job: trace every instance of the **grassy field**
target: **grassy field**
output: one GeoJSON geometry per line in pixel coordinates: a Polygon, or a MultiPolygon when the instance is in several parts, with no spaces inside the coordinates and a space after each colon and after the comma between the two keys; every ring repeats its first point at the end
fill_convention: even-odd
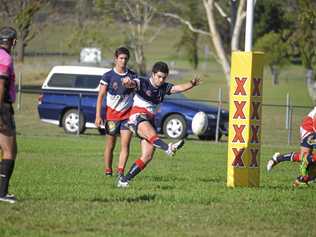
{"type": "MultiPolygon", "coordinates": [[[[153,161],[134,181],[129,189],[123,190],[115,187],[116,178],[104,177],[102,173],[102,159],[103,137],[91,134],[78,137],[70,136],[45,136],[19,135],[18,140],[20,147],[19,157],[12,183],[11,191],[18,195],[19,202],[14,205],[0,203],[0,236],[55,236],[179,236],[315,236],[314,223],[309,219],[316,210],[315,195],[315,186],[296,189],[291,188],[291,181],[296,177],[297,167],[290,164],[279,165],[270,175],[265,172],[266,160],[275,149],[283,150],[283,147],[263,145],[261,161],[261,188],[226,188],[226,143],[217,144],[189,139],[185,147],[179,151],[176,157],[170,159],[158,150],[153,161]]],[[[133,140],[129,164],[138,157],[139,151],[138,140],[133,140]]]]}
{"type": "MultiPolygon", "coordinates": [[[[86,134],[78,137],[64,134],[63,129],[39,122],[36,110],[37,95],[22,94],[22,110],[16,112],[18,131],[19,154],[16,168],[12,181],[11,192],[18,196],[19,202],[14,205],[0,204],[0,236],[83,236],[246,236],[316,236],[310,216],[316,211],[315,192],[316,185],[293,189],[291,183],[297,175],[298,167],[291,164],[282,164],[269,175],[265,169],[266,162],[275,151],[284,152],[290,150],[296,150],[298,146],[287,146],[285,130],[277,131],[275,127],[282,127],[281,122],[283,114],[278,109],[264,110],[264,128],[261,156],[261,188],[226,188],[227,144],[225,140],[219,143],[198,141],[193,137],[189,137],[184,148],[172,160],[158,150],[152,163],[135,180],[127,191],[116,188],[116,178],[104,177],[102,173],[103,168],[102,155],[104,140],[95,130],[88,130],[86,134]]],[[[128,167],[139,155],[139,142],[133,139],[128,167]]],[[[115,157],[119,156],[116,148],[115,157]]]]}

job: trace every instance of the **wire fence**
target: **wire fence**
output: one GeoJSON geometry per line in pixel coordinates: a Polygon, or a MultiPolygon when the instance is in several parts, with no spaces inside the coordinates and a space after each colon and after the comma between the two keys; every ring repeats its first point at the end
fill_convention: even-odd
{"type": "MultiPolygon", "coordinates": [[[[293,105],[290,95],[288,93],[285,99],[284,97],[285,104],[263,104],[262,109],[262,120],[261,143],[267,144],[284,145],[290,145],[299,144],[299,127],[304,115],[305,117],[312,108],[313,107],[307,106],[293,105]]],[[[23,111],[23,94],[35,94],[39,95],[42,89],[38,86],[23,86],[20,79],[18,79],[17,93],[18,92],[16,107],[18,113],[23,111]]],[[[213,100],[193,100],[195,101],[218,106],[218,112],[216,134],[216,141],[219,141],[219,136],[220,110],[228,107],[228,102],[222,99],[222,91],[219,89],[218,98],[213,100]]],[[[81,110],[81,102],[82,94],[78,93],[78,115],[81,110]]],[[[222,141],[228,140],[224,136],[221,140],[222,141]]]]}
{"type": "MultiPolygon", "coordinates": [[[[262,129],[261,134],[262,138],[262,142],[266,144],[283,144],[290,145],[299,144],[300,137],[299,130],[300,125],[303,117],[307,115],[313,107],[309,106],[297,105],[293,105],[293,101],[289,93],[288,93],[284,99],[285,103],[283,104],[262,104],[262,129]]],[[[217,100],[196,100],[196,101],[214,104],[222,108],[228,108],[228,101],[222,100],[221,95],[221,90],[219,90],[219,95],[217,100]]]]}

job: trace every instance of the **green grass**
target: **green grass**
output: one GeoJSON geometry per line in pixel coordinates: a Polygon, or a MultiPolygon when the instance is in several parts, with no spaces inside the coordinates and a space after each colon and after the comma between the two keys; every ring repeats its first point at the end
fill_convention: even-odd
{"type": "MultiPolygon", "coordinates": [[[[263,114],[263,137],[261,155],[261,188],[226,188],[227,150],[227,143],[201,142],[190,136],[184,148],[171,160],[158,150],[154,159],[144,171],[137,176],[129,189],[122,190],[115,187],[116,179],[104,177],[102,173],[103,168],[102,153],[105,139],[94,130],[87,130],[85,135],[78,136],[65,135],[62,129],[40,122],[36,110],[37,96],[23,94],[21,111],[16,111],[18,134],[19,153],[15,172],[11,184],[11,192],[18,196],[19,202],[14,205],[0,204],[0,236],[118,236],[254,236],[316,236],[310,218],[316,210],[316,205],[314,196],[316,185],[312,185],[308,188],[293,189],[290,184],[298,174],[298,166],[291,164],[281,164],[269,175],[265,170],[265,163],[275,151],[285,152],[298,149],[297,145],[291,146],[286,145],[287,134],[283,127],[283,112],[278,108],[264,109],[263,114]]],[[[133,139],[128,166],[139,157],[140,150],[138,139],[133,139]]],[[[301,118],[299,111],[295,111],[295,118],[301,118]]],[[[113,155],[117,159],[119,146],[113,155]]],[[[296,135],[294,141],[299,141],[296,135]]]]}
{"type": "MultiPolygon", "coordinates": [[[[79,137],[67,136],[36,136],[20,135],[18,139],[20,152],[12,182],[11,191],[18,195],[19,202],[14,205],[0,203],[0,236],[149,236],[232,236],[314,236],[316,233],[309,218],[316,210],[314,194],[316,185],[306,188],[292,189],[291,184],[297,172],[297,167],[290,164],[283,164],[275,168],[271,174],[267,174],[264,167],[267,159],[275,149],[283,150],[284,148],[263,145],[261,161],[261,188],[226,188],[226,153],[227,147],[225,143],[216,144],[189,139],[185,147],[173,158],[169,158],[159,151],[155,154],[155,158],[145,170],[137,176],[129,189],[123,190],[115,187],[116,179],[102,176],[102,160],[103,138],[99,136],[85,135],[79,137]]],[[[129,164],[138,157],[140,151],[138,140],[133,139],[129,164]]],[[[119,156],[116,149],[115,157],[119,156]]]]}

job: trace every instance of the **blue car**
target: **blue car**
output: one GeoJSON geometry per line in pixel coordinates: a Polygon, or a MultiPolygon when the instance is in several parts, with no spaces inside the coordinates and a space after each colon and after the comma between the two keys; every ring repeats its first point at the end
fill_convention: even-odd
{"type": "MultiPolygon", "coordinates": [[[[191,126],[194,115],[200,111],[205,112],[208,118],[208,126],[204,134],[199,136],[200,139],[207,139],[214,140],[216,136],[216,127],[217,121],[218,107],[208,105],[204,103],[193,101],[188,99],[182,94],[171,94],[173,95],[166,96],[162,104],[161,104],[155,117],[155,124],[157,129],[159,133],[163,134],[169,138],[180,139],[192,134],[192,130],[191,126]]],[[[229,118],[227,110],[221,109],[219,117],[219,138],[223,135],[228,135],[228,118],[229,118]]]]}
{"type": "MultiPolygon", "coordinates": [[[[41,121],[57,125],[64,128],[64,132],[73,134],[80,133],[84,133],[86,128],[96,128],[94,124],[95,118],[95,111],[98,92],[99,82],[103,74],[111,69],[93,67],[73,66],[56,66],[50,72],[42,87],[42,93],[39,99],[38,107],[38,111],[41,121]]],[[[192,101],[187,99],[181,94],[174,94],[166,97],[161,104],[155,117],[155,125],[159,133],[164,135],[169,138],[180,139],[192,134],[191,124],[194,116],[197,112],[202,111],[206,113],[208,117],[208,127],[203,135],[198,136],[201,139],[215,139],[218,109],[217,107],[192,101]]],[[[228,123],[228,112],[221,108],[218,132],[219,138],[223,135],[227,135],[228,123]]],[[[99,129],[100,133],[104,133],[104,129],[99,129]]]]}

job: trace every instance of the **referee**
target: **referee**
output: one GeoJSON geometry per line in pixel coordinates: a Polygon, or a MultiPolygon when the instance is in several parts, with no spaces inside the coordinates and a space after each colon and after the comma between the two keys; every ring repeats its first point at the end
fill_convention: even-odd
{"type": "Polygon", "coordinates": [[[8,193],[9,183],[13,172],[17,153],[16,132],[13,107],[12,108],[12,103],[14,103],[16,97],[15,82],[15,76],[12,56],[11,55],[11,51],[16,44],[17,34],[16,30],[11,27],[2,27],[0,30],[0,145],[2,152],[2,159],[0,173],[0,202],[16,203],[16,199],[14,195],[8,193]]]}

